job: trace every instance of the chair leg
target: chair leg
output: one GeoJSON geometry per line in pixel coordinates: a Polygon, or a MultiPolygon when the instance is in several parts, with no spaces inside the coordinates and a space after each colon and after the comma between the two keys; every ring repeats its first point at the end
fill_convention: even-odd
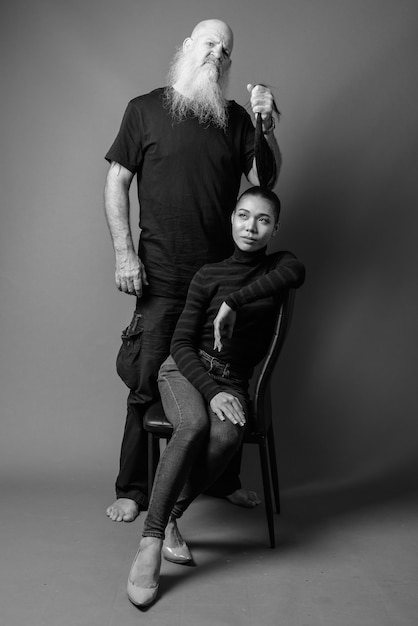
{"type": "Polygon", "coordinates": [[[269,456],[271,475],[274,496],[275,500],[276,511],[279,515],[280,511],[280,495],[278,474],[276,453],[275,449],[275,445],[273,428],[271,425],[267,436],[269,452],[269,456]]]}
{"type": "Polygon", "coordinates": [[[154,477],[154,438],[152,433],[148,431],[148,500],[150,499],[153,485],[154,477]]]}
{"type": "Polygon", "coordinates": [[[275,547],[274,523],[272,502],[270,481],[267,452],[266,439],[263,437],[259,442],[259,449],[263,483],[264,497],[266,512],[269,534],[271,548],[275,547]]]}

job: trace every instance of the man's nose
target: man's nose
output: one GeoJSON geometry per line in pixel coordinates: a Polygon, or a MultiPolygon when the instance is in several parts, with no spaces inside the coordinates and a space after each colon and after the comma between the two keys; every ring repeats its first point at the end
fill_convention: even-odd
{"type": "Polygon", "coordinates": [[[220,59],[222,55],[222,46],[221,44],[217,44],[219,45],[213,47],[212,52],[213,55],[218,59],[220,59]]]}

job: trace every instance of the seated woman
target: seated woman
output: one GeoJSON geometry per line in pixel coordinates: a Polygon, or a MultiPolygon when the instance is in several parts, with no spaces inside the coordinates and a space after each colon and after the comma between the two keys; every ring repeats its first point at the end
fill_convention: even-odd
{"type": "Polygon", "coordinates": [[[159,387],[164,410],[173,427],[173,434],[159,461],[139,549],[135,557],[128,580],[128,596],[136,606],[149,605],[157,595],[162,551],[166,559],[178,562],[191,560],[191,555],[176,526],[176,522],[194,499],[220,475],[241,443],[248,413],[248,383],[255,365],[264,357],[270,342],[281,294],[289,288],[297,288],[304,282],[305,268],[290,252],[277,252],[266,256],[266,245],[279,228],[280,201],[275,194],[260,187],[253,187],[244,192],[239,199],[231,219],[235,251],[231,257],[221,262],[204,266],[196,274],[191,283],[185,307],[177,325],[171,344],[171,354],[160,368],[159,387]],[[175,547],[180,548],[180,553],[175,556],[175,547]]]}

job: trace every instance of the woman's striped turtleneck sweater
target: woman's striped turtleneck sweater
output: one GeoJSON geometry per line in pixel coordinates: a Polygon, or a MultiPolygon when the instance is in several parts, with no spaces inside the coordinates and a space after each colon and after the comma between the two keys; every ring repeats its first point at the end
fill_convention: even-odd
{"type": "Polygon", "coordinates": [[[303,264],[290,252],[277,252],[267,256],[265,248],[256,252],[245,252],[236,247],[233,255],[224,261],[203,266],[195,275],[190,284],[186,304],[178,322],[171,344],[171,353],[180,371],[202,394],[209,402],[221,389],[209,375],[197,355],[200,348],[209,354],[231,365],[231,369],[243,372],[249,377],[253,368],[265,355],[270,341],[277,310],[277,302],[284,290],[301,286],[304,282],[305,272],[303,264]],[[221,353],[213,350],[214,341],[213,323],[220,306],[225,301],[237,314],[232,339],[222,339],[223,346],[221,353]]]}

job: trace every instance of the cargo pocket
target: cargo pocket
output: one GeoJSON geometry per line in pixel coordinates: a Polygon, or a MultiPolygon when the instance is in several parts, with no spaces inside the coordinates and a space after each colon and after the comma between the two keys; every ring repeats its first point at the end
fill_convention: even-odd
{"type": "Polygon", "coordinates": [[[142,338],[144,327],[142,315],[135,312],[129,325],[121,334],[122,344],[118,353],[116,361],[116,369],[119,376],[129,389],[134,390],[138,388],[139,372],[139,357],[141,348],[142,338]]]}

